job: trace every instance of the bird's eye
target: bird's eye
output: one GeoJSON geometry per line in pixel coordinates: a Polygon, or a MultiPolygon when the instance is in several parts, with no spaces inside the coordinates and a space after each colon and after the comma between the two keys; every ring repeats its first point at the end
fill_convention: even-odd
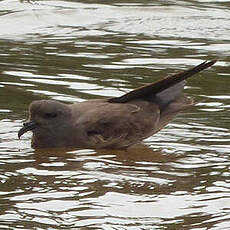
{"type": "Polygon", "coordinates": [[[52,113],[45,113],[45,118],[49,118],[47,119],[52,118],[53,118],[57,117],[57,113],[53,112],[54,113],[50,112],[52,113]]]}

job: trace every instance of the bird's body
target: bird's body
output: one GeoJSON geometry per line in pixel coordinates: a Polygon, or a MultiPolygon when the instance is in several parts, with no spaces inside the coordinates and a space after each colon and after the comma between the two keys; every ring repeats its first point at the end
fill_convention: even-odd
{"type": "MultiPolygon", "coordinates": [[[[33,130],[32,147],[37,148],[51,147],[76,146],[80,148],[125,148],[153,134],[157,129],[157,125],[160,118],[160,112],[157,106],[152,103],[145,101],[140,101],[136,100],[131,103],[110,103],[106,100],[93,100],[64,106],[59,102],[47,100],[36,102],[31,104],[31,108],[38,106],[41,110],[40,103],[44,106],[50,107],[50,104],[54,105],[58,108],[64,108],[69,113],[65,114],[60,114],[63,112],[56,110],[55,112],[59,116],[48,118],[48,120],[52,120],[52,128],[49,127],[49,124],[42,125],[33,130]],[[54,120],[61,119],[57,117],[63,116],[61,124],[54,120]],[[54,130],[53,123],[56,123],[54,130]]],[[[40,114],[41,117],[45,117],[48,115],[40,114]]],[[[44,124],[43,120],[39,121],[44,124]]]]}
{"type": "Polygon", "coordinates": [[[90,100],[69,105],[52,100],[42,100],[33,102],[30,106],[30,114],[29,121],[25,123],[23,128],[18,133],[19,137],[24,133],[28,131],[33,131],[32,144],[33,148],[67,147],[88,148],[126,148],[137,143],[159,131],[173,119],[179,112],[192,104],[192,100],[184,96],[182,92],[185,84],[185,79],[194,74],[214,64],[215,60],[210,62],[205,62],[193,68],[186,71],[169,77],[160,81],[135,90],[120,97],[106,99],[90,100]]]}

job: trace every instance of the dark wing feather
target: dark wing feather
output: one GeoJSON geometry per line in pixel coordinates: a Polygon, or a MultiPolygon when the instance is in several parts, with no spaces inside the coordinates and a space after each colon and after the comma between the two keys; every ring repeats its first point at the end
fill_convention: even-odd
{"type": "Polygon", "coordinates": [[[136,89],[120,97],[116,97],[108,99],[109,102],[116,103],[126,103],[132,100],[138,99],[142,99],[148,97],[152,95],[155,95],[177,84],[182,81],[207,68],[211,66],[216,63],[217,59],[212,61],[206,61],[194,67],[182,72],[173,75],[151,84],[136,89]]]}

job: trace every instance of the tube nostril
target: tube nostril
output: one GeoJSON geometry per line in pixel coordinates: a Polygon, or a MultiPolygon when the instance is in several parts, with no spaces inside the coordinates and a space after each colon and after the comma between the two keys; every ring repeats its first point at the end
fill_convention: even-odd
{"type": "Polygon", "coordinates": [[[37,123],[33,121],[27,121],[23,123],[23,127],[18,131],[18,138],[20,139],[21,136],[28,131],[31,131],[37,127],[37,123]]]}
{"type": "Polygon", "coordinates": [[[25,121],[23,124],[23,126],[27,126],[30,122],[31,121],[25,121]]]}

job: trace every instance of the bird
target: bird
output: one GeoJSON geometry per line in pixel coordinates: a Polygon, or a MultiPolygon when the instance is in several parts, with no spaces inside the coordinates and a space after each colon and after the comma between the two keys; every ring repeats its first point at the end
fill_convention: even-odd
{"type": "Polygon", "coordinates": [[[169,76],[160,80],[135,89],[121,96],[102,99],[93,99],[86,101],[70,104],[63,103],[52,99],[33,101],[29,106],[29,119],[23,123],[23,127],[18,132],[18,138],[28,131],[32,131],[31,147],[35,149],[72,147],[80,149],[126,149],[136,144],[158,132],[168,124],[178,113],[194,104],[193,99],[184,95],[183,90],[186,83],[186,79],[215,64],[217,60],[205,61],[194,67],[178,73],[169,76]]]}

